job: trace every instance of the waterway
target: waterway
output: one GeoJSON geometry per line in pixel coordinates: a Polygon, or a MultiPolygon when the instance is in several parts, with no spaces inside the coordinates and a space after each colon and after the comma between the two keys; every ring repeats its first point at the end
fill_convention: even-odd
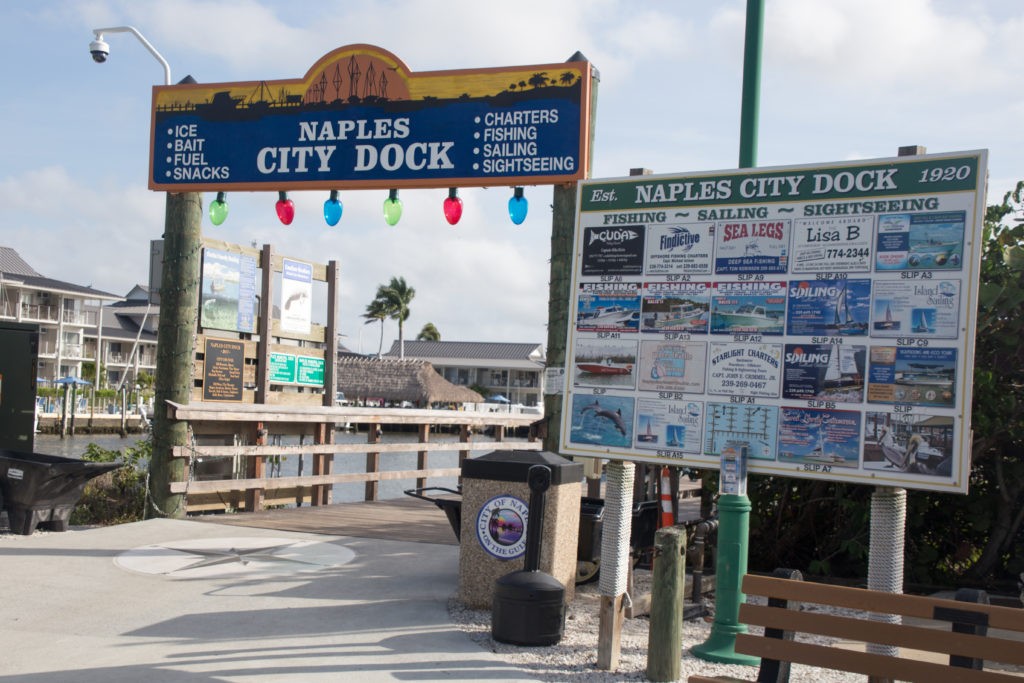
{"type": "MultiPolygon", "coordinates": [[[[58,435],[36,434],[35,439],[35,452],[80,459],[91,442],[107,450],[123,450],[148,437],[147,434],[129,435],[123,438],[115,434],[81,434],[62,438],[58,435]]],[[[268,476],[296,476],[300,474],[312,474],[312,456],[289,456],[280,458],[278,463],[268,458],[268,476]]],[[[381,455],[381,471],[416,470],[417,453],[385,453],[381,455]]],[[[332,500],[336,503],[356,502],[364,499],[365,485],[361,482],[334,484],[332,500]]],[[[334,473],[352,473],[365,472],[365,453],[335,455],[333,469],[334,473]]],[[[379,499],[402,498],[405,490],[415,487],[415,480],[387,480],[379,482],[379,499]]],[[[430,453],[428,468],[450,468],[458,466],[458,451],[430,453]]],[[[418,441],[415,433],[384,432],[381,443],[405,443],[418,441]]],[[[338,443],[366,443],[366,433],[348,432],[337,432],[334,440],[338,443]]],[[[476,448],[471,451],[471,458],[491,452],[486,444],[494,439],[476,433],[473,437],[476,448]]],[[[434,477],[427,480],[427,486],[457,487],[456,477],[434,477]]],[[[431,434],[430,443],[458,442],[458,435],[431,434]]],[[[298,444],[297,437],[281,439],[281,445],[298,444]]],[[[505,441],[525,441],[525,439],[506,438],[505,441]]]]}

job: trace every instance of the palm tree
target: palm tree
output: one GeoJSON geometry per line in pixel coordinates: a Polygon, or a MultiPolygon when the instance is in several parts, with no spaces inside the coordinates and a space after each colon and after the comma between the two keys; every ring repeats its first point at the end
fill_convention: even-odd
{"type": "Polygon", "coordinates": [[[549,79],[546,72],[539,72],[532,75],[529,80],[529,84],[535,88],[539,87],[544,86],[548,83],[549,79]]]}
{"type": "Polygon", "coordinates": [[[403,277],[397,277],[393,276],[388,284],[379,286],[376,297],[383,302],[390,318],[398,322],[400,358],[404,358],[404,323],[408,318],[410,314],[409,304],[415,296],[415,289],[409,286],[403,277]]]}
{"type": "Polygon", "coordinates": [[[415,339],[421,341],[441,341],[441,335],[440,333],[432,322],[427,322],[423,327],[415,339]]]}
{"type": "Polygon", "coordinates": [[[364,324],[370,324],[375,321],[379,321],[381,325],[379,346],[377,356],[380,357],[382,352],[383,332],[384,321],[389,317],[389,312],[384,301],[376,297],[366,308],[366,312],[361,316],[367,319],[364,324]]]}

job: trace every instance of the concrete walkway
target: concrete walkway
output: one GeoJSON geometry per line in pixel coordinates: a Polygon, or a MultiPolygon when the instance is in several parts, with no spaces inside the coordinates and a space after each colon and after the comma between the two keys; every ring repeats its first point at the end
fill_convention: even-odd
{"type": "Polygon", "coordinates": [[[458,546],[296,533],[176,520],[151,520],[121,526],[0,538],[0,681],[155,682],[164,681],[536,681],[477,645],[450,623],[446,603],[457,590],[458,546]]]}

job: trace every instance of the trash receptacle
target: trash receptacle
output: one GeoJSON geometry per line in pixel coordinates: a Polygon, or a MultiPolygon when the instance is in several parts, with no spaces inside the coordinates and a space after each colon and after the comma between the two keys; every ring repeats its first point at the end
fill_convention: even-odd
{"type": "Polygon", "coordinates": [[[460,547],[459,598],[467,606],[474,609],[491,609],[496,580],[511,572],[523,569],[530,491],[527,480],[529,470],[532,465],[547,465],[552,471],[551,486],[546,495],[540,570],[551,575],[564,586],[566,601],[573,597],[576,573],[581,491],[582,465],[548,452],[512,450],[494,452],[464,461],[462,468],[462,493],[460,547]]]}
{"type": "Polygon", "coordinates": [[[55,531],[65,531],[72,511],[83,493],[85,485],[90,479],[120,467],[123,463],[100,463],[37,453],[29,453],[0,449],[0,498],[7,515],[12,533],[30,535],[38,526],[55,531]]]}

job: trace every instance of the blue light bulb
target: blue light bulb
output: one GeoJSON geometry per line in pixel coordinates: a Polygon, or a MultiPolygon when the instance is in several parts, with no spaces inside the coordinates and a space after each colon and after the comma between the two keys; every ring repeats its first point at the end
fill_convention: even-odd
{"type": "Polygon", "coordinates": [[[510,218],[515,225],[521,225],[525,220],[528,210],[528,202],[524,196],[524,191],[522,187],[515,187],[514,194],[508,201],[508,207],[510,218]]]}
{"type": "Polygon", "coordinates": [[[338,190],[331,190],[329,198],[324,203],[323,207],[324,219],[328,226],[336,226],[340,220],[343,212],[343,205],[338,198],[338,190]]]}

